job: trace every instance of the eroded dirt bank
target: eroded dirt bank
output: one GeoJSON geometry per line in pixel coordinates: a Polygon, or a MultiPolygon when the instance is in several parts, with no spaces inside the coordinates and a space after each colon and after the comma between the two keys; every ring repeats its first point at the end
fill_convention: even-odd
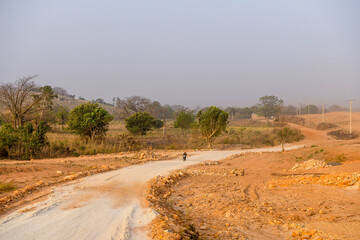
{"type": "Polygon", "coordinates": [[[358,141],[335,141],[329,138],[322,132],[301,127],[306,137],[302,143],[307,147],[282,153],[244,154],[232,159],[228,159],[218,163],[193,166],[184,171],[176,172],[168,178],[162,178],[154,179],[148,189],[148,199],[161,214],[157,218],[152,225],[152,239],[360,239],[360,193],[359,189],[360,181],[360,145],[358,141]],[[300,164],[310,159],[317,159],[328,163],[336,161],[343,165],[314,169],[292,169],[296,164],[300,164]]]}
{"type": "Polygon", "coordinates": [[[167,161],[158,161],[107,172],[80,179],[74,182],[53,189],[47,200],[32,204],[9,214],[2,218],[0,222],[0,236],[4,239],[50,239],[54,236],[58,239],[99,239],[146,239],[147,233],[147,224],[155,217],[154,212],[142,205],[141,201],[145,183],[157,175],[167,175],[171,171],[189,166],[206,160],[219,160],[238,153],[256,151],[279,151],[281,147],[264,149],[229,151],[208,151],[192,153],[188,161],[184,162],[179,159],[167,161]]]}

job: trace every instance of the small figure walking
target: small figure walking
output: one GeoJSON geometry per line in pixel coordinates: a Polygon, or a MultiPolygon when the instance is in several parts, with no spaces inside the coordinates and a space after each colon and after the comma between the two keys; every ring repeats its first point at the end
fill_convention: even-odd
{"type": "Polygon", "coordinates": [[[186,161],[187,153],[185,151],[183,154],[183,161],[186,161]]]}

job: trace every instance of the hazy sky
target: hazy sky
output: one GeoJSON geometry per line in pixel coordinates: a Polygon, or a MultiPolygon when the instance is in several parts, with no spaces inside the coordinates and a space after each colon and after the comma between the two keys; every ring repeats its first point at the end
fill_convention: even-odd
{"type": "Polygon", "coordinates": [[[37,83],[63,87],[71,93],[90,99],[103,98],[109,102],[115,96],[122,97],[138,95],[158,100],[163,104],[182,104],[188,106],[205,105],[230,106],[245,106],[255,104],[262,95],[278,95],[286,104],[335,103],[345,106],[344,100],[350,98],[357,99],[356,106],[360,106],[360,0],[266,0],[262,1],[252,0],[178,0],[131,0],[127,1],[115,0],[31,0],[0,0],[0,82],[12,82],[24,76],[38,74],[37,83]]]}

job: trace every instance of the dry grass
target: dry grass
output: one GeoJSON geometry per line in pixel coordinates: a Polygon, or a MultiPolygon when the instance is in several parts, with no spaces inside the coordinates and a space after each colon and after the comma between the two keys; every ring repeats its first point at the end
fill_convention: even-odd
{"type": "MultiPolygon", "coordinates": [[[[100,153],[114,153],[128,151],[135,151],[148,148],[170,150],[195,149],[203,149],[207,147],[207,143],[202,139],[199,130],[193,129],[184,136],[181,130],[173,127],[173,121],[168,121],[165,136],[162,129],[154,129],[144,136],[131,136],[125,128],[124,122],[120,121],[115,121],[110,124],[108,133],[103,139],[90,141],[85,140],[70,132],[59,130],[61,128],[55,127],[53,131],[48,133],[49,146],[45,147],[40,158],[50,158],[85,155],[94,155],[100,153]]],[[[273,131],[281,125],[269,121],[241,120],[230,122],[227,133],[223,134],[216,139],[213,145],[214,148],[222,149],[238,147],[244,148],[267,146],[273,146],[278,144],[276,131],[273,131]]]]}
{"type": "MultiPolygon", "coordinates": [[[[340,129],[349,130],[349,123],[350,117],[349,112],[331,112],[325,114],[325,122],[334,124],[340,129]]],[[[300,117],[305,119],[306,123],[307,126],[311,126],[315,127],[320,124],[322,123],[322,115],[320,114],[312,114],[308,115],[300,115],[300,117]]],[[[353,112],[352,115],[352,127],[353,131],[359,131],[360,133],[360,112],[353,112]]]]}
{"type": "Polygon", "coordinates": [[[0,182],[0,193],[13,190],[17,188],[16,187],[13,183],[7,182],[0,182]]]}

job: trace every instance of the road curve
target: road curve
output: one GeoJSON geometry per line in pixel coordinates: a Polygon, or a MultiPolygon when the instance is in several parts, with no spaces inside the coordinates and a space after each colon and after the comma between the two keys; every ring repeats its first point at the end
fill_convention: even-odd
{"type": "MultiPolygon", "coordinates": [[[[180,159],[164,161],[158,161],[129,167],[87,177],[54,189],[48,199],[25,207],[4,217],[0,221],[0,240],[34,239],[39,240],[44,239],[63,240],[74,239],[79,240],[100,239],[147,240],[147,226],[156,215],[152,210],[141,205],[141,200],[146,182],[159,175],[166,175],[171,171],[204,161],[220,160],[232,155],[247,152],[264,152],[281,151],[280,147],[273,148],[263,148],[247,150],[221,151],[205,151],[195,152],[184,162],[180,159]]],[[[291,146],[286,149],[294,149],[304,146],[291,146]]]]}

